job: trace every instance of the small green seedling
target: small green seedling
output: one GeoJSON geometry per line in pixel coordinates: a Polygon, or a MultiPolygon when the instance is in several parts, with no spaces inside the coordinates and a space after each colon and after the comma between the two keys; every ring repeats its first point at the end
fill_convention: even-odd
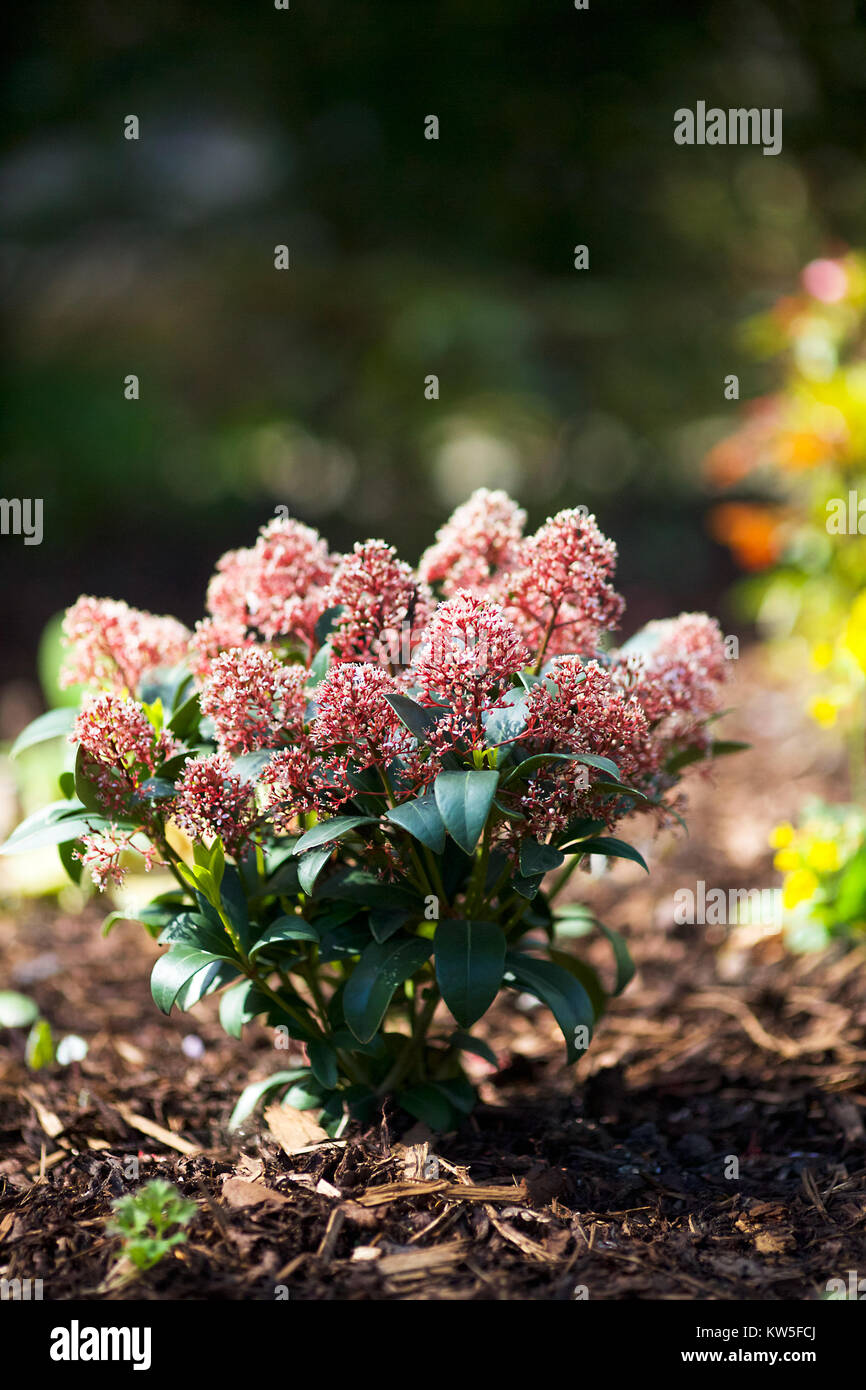
{"type": "Polygon", "coordinates": [[[122,1242],[121,1256],[142,1272],[150,1269],[163,1259],[173,1247],[186,1241],[187,1233],[185,1229],[197,1211],[196,1203],[185,1199],[175,1187],[163,1180],[152,1180],[134,1193],[116,1200],[112,1205],[114,1220],[107,1226],[108,1234],[121,1236],[122,1242]]]}

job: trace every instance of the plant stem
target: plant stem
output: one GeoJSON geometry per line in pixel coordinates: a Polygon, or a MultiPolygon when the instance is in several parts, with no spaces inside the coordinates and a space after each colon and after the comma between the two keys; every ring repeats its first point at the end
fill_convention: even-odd
{"type": "Polygon", "coordinates": [[[552,901],[559,893],[569,880],[577,867],[581,857],[580,853],[573,855],[570,863],[565,866],[557,877],[551,889],[547,895],[548,902],[552,901]]]}
{"type": "Polygon", "coordinates": [[[423,1046],[429,1026],[440,998],[439,988],[434,984],[429,987],[429,992],[422,1010],[413,1021],[413,1035],[409,1040],[393,1066],[377,1090],[377,1095],[383,1095],[392,1090],[406,1077],[417,1055],[423,1046]]]}

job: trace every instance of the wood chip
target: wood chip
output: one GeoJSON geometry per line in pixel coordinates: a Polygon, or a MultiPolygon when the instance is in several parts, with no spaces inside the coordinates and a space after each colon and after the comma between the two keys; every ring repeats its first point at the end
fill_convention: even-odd
{"type": "Polygon", "coordinates": [[[416,1275],[432,1269],[457,1264],[463,1260],[472,1243],[467,1240],[458,1240],[447,1244],[427,1249],[383,1256],[379,1262],[378,1268],[381,1273],[389,1277],[416,1275]]]}
{"type": "Polygon", "coordinates": [[[46,1108],[37,1097],[30,1092],[26,1092],[25,1097],[35,1112],[41,1128],[51,1138],[55,1138],[64,1130],[64,1124],[55,1113],[46,1108]]]}
{"type": "Polygon", "coordinates": [[[129,1127],[185,1155],[191,1155],[201,1152],[200,1146],[192,1143],[173,1133],[169,1130],[144,1116],[138,1115],[123,1103],[117,1103],[115,1108],[129,1127]]]}
{"type": "Polygon", "coordinates": [[[222,1186],[222,1197],[226,1204],[234,1209],[243,1209],[263,1204],[280,1205],[288,1201],[287,1197],[259,1183],[252,1182],[236,1177],[228,1177],[222,1186]]]}
{"type": "Polygon", "coordinates": [[[364,1206],[376,1206],[415,1196],[438,1195],[450,1201],[491,1202],[505,1202],[509,1204],[526,1199],[526,1192],[523,1185],[496,1185],[484,1186],[467,1183],[450,1183],[444,1179],[413,1182],[392,1182],[368,1188],[364,1193],[356,1196],[355,1200],[364,1206]]]}
{"type": "Polygon", "coordinates": [[[274,1104],[265,1109],[264,1118],[270,1133],[279,1144],[285,1154],[291,1156],[310,1146],[329,1139],[327,1133],[311,1116],[309,1112],[301,1111],[291,1107],[274,1104]]]}
{"type": "Polygon", "coordinates": [[[331,1213],[326,1228],[325,1233],[316,1252],[318,1258],[324,1260],[329,1260],[333,1254],[345,1217],[343,1211],[339,1208],[335,1208],[331,1213]]]}

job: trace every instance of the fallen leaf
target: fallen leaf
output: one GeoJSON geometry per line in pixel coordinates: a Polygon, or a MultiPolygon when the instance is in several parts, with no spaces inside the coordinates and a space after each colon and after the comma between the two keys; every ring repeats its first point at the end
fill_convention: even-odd
{"type": "Polygon", "coordinates": [[[260,1184],[236,1177],[229,1177],[225,1182],[222,1189],[223,1200],[233,1209],[242,1209],[263,1204],[277,1205],[285,1203],[288,1199],[283,1195],[260,1184]]]}
{"type": "Polygon", "coordinates": [[[289,1107],[275,1104],[267,1108],[264,1113],[264,1118],[270,1132],[280,1145],[284,1153],[290,1156],[303,1149],[330,1139],[325,1130],[306,1112],[289,1107]]]}

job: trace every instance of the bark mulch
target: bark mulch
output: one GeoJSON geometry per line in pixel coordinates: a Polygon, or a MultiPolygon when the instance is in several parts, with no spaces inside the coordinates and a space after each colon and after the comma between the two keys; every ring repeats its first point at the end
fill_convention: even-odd
{"type": "MultiPolygon", "coordinates": [[[[398,1111],[386,1112],[370,1131],[288,1152],[260,1114],[234,1135],[225,1122],[244,1082],[292,1063],[264,1029],[251,1028],[240,1043],[222,1035],[212,1000],[191,1015],[161,1019],[149,999],[148,978],[155,947],[130,925],[101,940],[93,910],[73,916],[39,903],[0,921],[4,985],[33,995],[55,1031],[85,1035],[91,1048],[83,1063],[32,1073],[23,1064],[23,1036],[6,1034],[0,1057],[0,1277],[43,1280],[45,1299],[390,1300],[820,1299],[829,1279],[866,1274],[866,951],[834,949],[820,957],[791,957],[775,937],[746,927],[676,926],[672,893],[700,878],[720,887],[774,884],[765,831],[834,775],[825,750],[806,747],[778,694],[755,683],[740,692],[739,732],[756,740],[755,753],[693,789],[689,839],[666,837],[654,847],[651,879],[629,864],[578,885],[605,921],[626,931],[639,969],[635,981],[603,1018],[592,1048],[576,1069],[564,1069],[561,1041],[545,1012],[510,994],[479,1028],[502,1060],[499,1073],[479,1062],[480,1107],[457,1133],[436,1137],[398,1111]],[[153,1176],[167,1177],[199,1205],[187,1242],[140,1280],[123,1285],[112,1277],[118,1245],[104,1231],[112,1200],[153,1176]],[[776,717],[772,748],[759,739],[776,717]],[[787,759],[785,779],[771,772],[780,757],[787,759]]],[[[607,965],[602,942],[588,950],[603,970],[607,965]]]]}

